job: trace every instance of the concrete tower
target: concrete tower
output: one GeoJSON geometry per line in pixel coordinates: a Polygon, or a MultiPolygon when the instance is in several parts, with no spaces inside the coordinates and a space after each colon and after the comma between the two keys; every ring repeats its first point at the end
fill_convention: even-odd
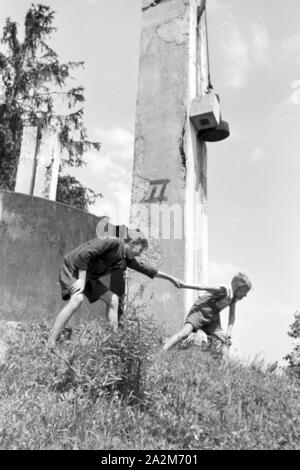
{"type": "MultiPolygon", "coordinates": [[[[197,120],[203,111],[203,102],[208,99],[210,108],[216,117],[215,127],[220,123],[220,113],[218,100],[215,95],[209,93],[208,62],[205,5],[205,0],[142,0],[142,32],[141,36],[138,91],[137,101],[132,195],[131,226],[140,228],[150,240],[150,248],[144,256],[162,271],[191,283],[206,283],[208,267],[207,216],[207,154],[204,139],[200,136],[197,120]]],[[[185,315],[195,296],[195,291],[177,289],[165,280],[149,281],[141,275],[133,273],[129,281],[129,298],[133,296],[140,284],[146,285],[142,297],[155,318],[166,323],[167,330],[171,333],[183,324],[185,315]]],[[[200,124],[205,126],[205,118],[200,124]]]]}

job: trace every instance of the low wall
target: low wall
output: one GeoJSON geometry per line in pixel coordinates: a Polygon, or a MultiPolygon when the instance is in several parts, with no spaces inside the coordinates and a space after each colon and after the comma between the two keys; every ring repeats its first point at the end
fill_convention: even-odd
{"type": "MultiPolygon", "coordinates": [[[[96,227],[100,218],[80,210],[72,208],[63,204],[14,192],[0,191],[0,285],[1,291],[0,314],[0,320],[37,322],[44,320],[53,320],[63,304],[60,294],[60,288],[58,284],[58,272],[64,255],[84,241],[96,237],[96,227]]],[[[99,314],[104,315],[105,307],[101,301],[91,306],[86,300],[75,321],[89,320],[99,314]]]]}

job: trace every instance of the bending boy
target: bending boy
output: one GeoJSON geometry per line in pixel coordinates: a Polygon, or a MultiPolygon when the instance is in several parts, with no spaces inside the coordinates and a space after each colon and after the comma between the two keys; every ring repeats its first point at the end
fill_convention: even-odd
{"type": "Polygon", "coordinates": [[[65,256],[59,277],[59,281],[62,291],[62,299],[68,301],[67,305],[61,310],[56,319],[50,334],[47,345],[49,349],[54,349],[59,332],[78,309],[86,296],[91,304],[100,299],[106,303],[108,320],[115,331],[118,327],[118,314],[119,298],[124,295],[125,283],[122,276],[128,267],[142,273],[151,278],[159,278],[168,280],[179,288],[179,281],[171,276],[160,272],[145,262],[136,260],[135,257],[140,255],[142,251],[148,248],[148,241],[139,234],[133,239],[124,240],[114,237],[108,237],[90,240],[76,248],[65,256]],[[114,282],[108,287],[101,280],[105,275],[118,271],[119,282],[114,282]]]}
{"type": "MultiPolygon", "coordinates": [[[[215,337],[222,342],[222,350],[223,356],[227,356],[229,347],[231,343],[231,334],[235,319],[236,303],[246,297],[252,286],[250,279],[245,274],[239,273],[232,278],[231,287],[222,286],[217,288],[204,288],[198,289],[207,291],[208,292],[198,297],[187,316],[183,329],[170,338],[163,347],[164,351],[166,351],[189,336],[193,332],[195,332],[201,329],[207,334],[215,337]],[[227,331],[226,334],[221,327],[220,316],[220,312],[227,307],[229,307],[229,318],[227,331]]],[[[196,286],[186,286],[182,282],[180,287],[200,288],[196,286]]]]}

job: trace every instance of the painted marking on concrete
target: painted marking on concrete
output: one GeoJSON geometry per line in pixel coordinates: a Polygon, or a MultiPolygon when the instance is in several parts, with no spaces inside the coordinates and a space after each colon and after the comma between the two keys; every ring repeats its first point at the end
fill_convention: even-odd
{"type": "Polygon", "coordinates": [[[150,184],[149,191],[146,196],[145,196],[141,202],[154,203],[160,203],[164,201],[167,201],[168,199],[165,195],[166,190],[167,186],[170,181],[169,179],[163,179],[159,180],[150,180],[149,183],[150,184]]]}

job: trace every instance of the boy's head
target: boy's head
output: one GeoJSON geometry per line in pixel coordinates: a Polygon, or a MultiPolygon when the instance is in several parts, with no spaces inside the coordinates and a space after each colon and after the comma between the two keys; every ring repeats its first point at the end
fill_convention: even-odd
{"type": "Polygon", "coordinates": [[[125,243],[126,243],[126,255],[128,259],[132,259],[137,256],[139,256],[142,252],[143,251],[148,248],[148,242],[141,231],[137,229],[133,230],[128,231],[128,237],[125,243]]]}
{"type": "Polygon", "coordinates": [[[233,278],[231,282],[232,289],[233,291],[233,295],[234,299],[239,300],[240,300],[247,296],[248,292],[252,289],[252,284],[249,278],[245,274],[241,273],[237,273],[233,278]]]}

